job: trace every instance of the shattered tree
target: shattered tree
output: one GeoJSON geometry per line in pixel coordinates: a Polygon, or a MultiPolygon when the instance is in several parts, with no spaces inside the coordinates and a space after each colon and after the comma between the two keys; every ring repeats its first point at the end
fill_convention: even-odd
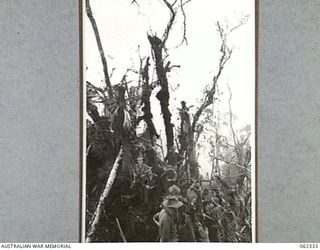
{"type": "MultiPolygon", "coordinates": [[[[150,45],[152,54],[140,59],[140,69],[130,69],[140,75],[138,86],[129,86],[127,79],[128,69],[119,84],[112,84],[108,70],[108,66],[98,28],[89,0],[86,0],[86,12],[94,33],[100,56],[105,86],[100,88],[87,81],[87,112],[91,119],[87,124],[87,180],[86,242],[103,241],[157,241],[157,229],[143,204],[145,197],[144,187],[139,183],[135,161],[142,153],[145,158],[144,163],[161,177],[165,170],[169,166],[177,166],[178,178],[177,183],[190,183],[200,181],[199,166],[197,159],[197,140],[203,131],[200,119],[206,109],[214,103],[217,84],[225,66],[231,56],[232,52],[227,45],[226,34],[222,27],[217,23],[218,31],[221,41],[219,64],[217,72],[213,77],[212,81],[207,87],[199,106],[193,114],[189,110],[185,101],[181,102],[180,116],[181,120],[179,136],[175,138],[170,107],[170,84],[168,76],[172,68],[180,66],[171,65],[166,44],[169,38],[179,10],[183,17],[183,31],[181,44],[187,43],[186,30],[186,16],[183,7],[191,0],[169,2],[165,0],[161,0],[171,15],[161,38],[155,34],[149,33],[146,38],[150,45]],[[153,121],[150,99],[156,86],[159,86],[159,90],[155,95],[159,102],[165,130],[166,148],[161,150],[166,153],[162,158],[158,156],[155,147],[161,138],[153,121]],[[143,120],[147,128],[141,137],[136,134],[136,128],[143,120]],[[150,65],[155,67],[156,80],[150,78],[150,65]],[[104,107],[102,112],[98,110],[99,105],[104,107]],[[139,112],[140,107],[143,114],[139,112]],[[178,148],[174,147],[176,142],[178,148]]],[[[158,200],[165,194],[166,190],[161,189],[158,200]]],[[[162,178],[159,183],[163,184],[162,178]]],[[[137,1],[132,2],[139,5],[137,1]]]]}

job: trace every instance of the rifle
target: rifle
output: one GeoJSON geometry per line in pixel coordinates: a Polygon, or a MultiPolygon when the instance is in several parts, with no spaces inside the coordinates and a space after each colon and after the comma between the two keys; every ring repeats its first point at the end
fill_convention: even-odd
{"type": "Polygon", "coordinates": [[[228,236],[233,242],[238,242],[237,237],[235,236],[230,232],[225,227],[220,221],[218,218],[218,217],[214,211],[212,209],[212,211],[214,214],[216,218],[216,219],[213,218],[204,213],[202,215],[206,218],[212,221],[217,221],[219,225],[225,232],[228,236]]]}

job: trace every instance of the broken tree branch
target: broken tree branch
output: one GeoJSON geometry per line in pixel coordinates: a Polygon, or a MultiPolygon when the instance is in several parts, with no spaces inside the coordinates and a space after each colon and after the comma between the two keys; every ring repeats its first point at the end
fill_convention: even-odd
{"type": "Polygon", "coordinates": [[[214,102],[214,95],[216,91],[216,89],[217,83],[226,63],[230,59],[232,52],[232,50],[227,46],[226,35],[223,29],[217,21],[218,32],[220,36],[221,42],[221,49],[220,47],[221,56],[219,62],[218,70],[217,74],[213,77],[212,85],[205,91],[205,95],[201,104],[197,111],[195,113],[192,124],[192,128],[195,132],[196,125],[201,115],[206,108],[214,102]]]}
{"type": "Polygon", "coordinates": [[[88,81],[86,81],[87,87],[87,89],[92,89],[98,96],[104,100],[106,100],[106,96],[104,90],[100,88],[95,86],[91,83],[88,81]]]}
{"type": "Polygon", "coordinates": [[[186,45],[188,45],[187,34],[186,16],[184,9],[184,5],[183,0],[180,0],[180,4],[179,9],[180,7],[183,18],[183,34],[182,39],[179,45],[175,47],[177,48],[183,44],[185,41],[186,45]]]}
{"type": "Polygon", "coordinates": [[[187,4],[193,0],[188,0],[186,1],[183,3],[182,2],[182,6],[186,5],[187,4]]]}
{"type": "Polygon", "coordinates": [[[116,221],[119,231],[120,235],[123,241],[123,242],[127,242],[126,238],[125,237],[122,229],[119,221],[117,217],[116,219],[116,221]]]}
{"type": "Polygon", "coordinates": [[[230,161],[228,161],[220,157],[216,157],[214,158],[222,161],[228,164],[229,164],[239,167],[239,168],[247,170],[249,172],[251,172],[251,170],[245,167],[240,165],[237,163],[230,161]]]}
{"type": "Polygon", "coordinates": [[[171,14],[170,19],[165,30],[164,35],[163,33],[162,43],[162,47],[164,47],[167,40],[169,36],[169,33],[172,27],[173,23],[175,19],[176,13],[173,8],[173,6],[174,4],[171,5],[167,0],[163,0],[163,1],[166,5],[170,11],[171,14]]]}

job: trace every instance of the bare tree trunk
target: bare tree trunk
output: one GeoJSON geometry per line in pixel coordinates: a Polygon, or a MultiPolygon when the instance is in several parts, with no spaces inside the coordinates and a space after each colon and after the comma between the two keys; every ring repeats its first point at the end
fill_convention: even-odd
{"type": "Polygon", "coordinates": [[[97,25],[92,13],[92,11],[89,0],[86,0],[86,12],[89,19],[91,23],[94,33],[99,51],[103,68],[104,76],[107,90],[109,97],[113,97],[113,96],[110,79],[109,76],[107,62],[105,57],[103,48],[99,33],[97,25]]]}
{"type": "Polygon", "coordinates": [[[150,36],[149,34],[148,39],[151,45],[153,53],[155,59],[156,71],[159,83],[161,88],[156,96],[160,103],[161,109],[165,127],[167,148],[167,157],[169,164],[172,163],[174,150],[173,149],[174,143],[173,126],[171,122],[171,117],[172,115],[169,109],[169,102],[170,96],[169,92],[167,75],[168,69],[164,67],[162,54],[164,45],[161,39],[156,36],[150,36]]]}
{"type": "Polygon", "coordinates": [[[244,159],[243,150],[244,150],[243,146],[240,142],[235,132],[233,125],[233,114],[231,105],[232,93],[230,88],[228,84],[229,95],[229,99],[228,102],[229,108],[229,112],[230,126],[234,144],[234,149],[237,156],[237,163],[239,166],[243,166],[243,168],[238,169],[237,174],[241,176],[237,177],[236,178],[236,182],[239,186],[241,189],[243,186],[244,178],[247,173],[246,174],[245,168],[246,170],[244,159]]]}
{"type": "Polygon", "coordinates": [[[143,105],[142,111],[144,112],[143,116],[139,117],[137,123],[138,123],[142,120],[144,120],[148,126],[150,139],[151,140],[151,144],[154,145],[154,136],[159,137],[154,124],[152,120],[153,116],[151,110],[151,106],[150,99],[153,88],[150,84],[149,81],[149,67],[150,65],[149,60],[149,56],[146,61],[145,67],[143,69],[142,74],[143,86],[143,90],[141,100],[143,105]]]}
{"type": "Polygon", "coordinates": [[[92,242],[94,235],[97,229],[97,226],[100,220],[104,207],[105,201],[109,194],[111,190],[112,186],[117,174],[117,171],[120,165],[120,162],[122,158],[123,149],[121,147],[114,163],[106,184],[104,190],[99,199],[99,202],[96,209],[93,217],[92,222],[87,232],[86,243],[92,242]]]}
{"type": "Polygon", "coordinates": [[[196,144],[194,132],[192,129],[189,112],[185,101],[181,101],[180,117],[181,121],[180,130],[180,137],[181,153],[186,155],[188,167],[188,172],[189,177],[193,178],[198,180],[199,176],[199,172],[197,159],[196,154],[196,144]]]}

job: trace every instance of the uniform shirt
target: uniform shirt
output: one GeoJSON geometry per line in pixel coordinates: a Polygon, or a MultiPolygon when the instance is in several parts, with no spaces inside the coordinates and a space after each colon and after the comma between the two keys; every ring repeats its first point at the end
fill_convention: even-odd
{"type": "Polygon", "coordinates": [[[157,187],[157,186],[159,182],[159,180],[158,175],[157,175],[153,173],[150,175],[151,174],[147,174],[144,178],[144,182],[147,187],[147,189],[152,189],[156,187],[157,187]]]}
{"type": "Polygon", "coordinates": [[[136,174],[140,177],[144,177],[146,175],[147,169],[148,171],[150,167],[147,165],[143,163],[142,166],[139,166],[137,163],[136,168],[136,174]]]}
{"type": "Polygon", "coordinates": [[[173,218],[166,209],[162,209],[159,215],[159,226],[160,242],[178,242],[177,227],[177,225],[173,218]]]}

